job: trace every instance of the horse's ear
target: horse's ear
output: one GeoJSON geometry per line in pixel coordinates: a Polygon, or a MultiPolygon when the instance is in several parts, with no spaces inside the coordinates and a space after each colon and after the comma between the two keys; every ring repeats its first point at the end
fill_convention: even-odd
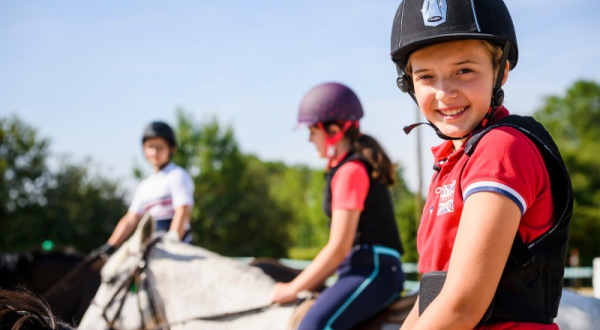
{"type": "Polygon", "coordinates": [[[142,218],[139,225],[137,230],[141,231],[140,240],[140,246],[145,246],[152,237],[155,230],[155,222],[153,221],[151,216],[147,213],[142,217],[142,218]]]}
{"type": "Polygon", "coordinates": [[[155,226],[154,222],[149,214],[145,214],[138,223],[137,228],[130,238],[111,256],[102,269],[102,277],[104,281],[113,278],[116,274],[121,264],[126,260],[129,255],[140,253],[152,236],[155,226]]]}

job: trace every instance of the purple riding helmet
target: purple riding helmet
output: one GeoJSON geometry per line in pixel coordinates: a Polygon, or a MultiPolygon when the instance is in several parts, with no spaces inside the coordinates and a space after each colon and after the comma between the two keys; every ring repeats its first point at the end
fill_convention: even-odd
{"type": "Polygon", "coordinates": [[[343,84],[331,82],[318,85],[310,90],[304,97],[301,102],[299,109],[297,123],[297,127],[314,125],[318,123],[330,122],[339,120],[356,122],[363,117],[363,110],[360,102],[356,94],[349,88],[343,84]]]}

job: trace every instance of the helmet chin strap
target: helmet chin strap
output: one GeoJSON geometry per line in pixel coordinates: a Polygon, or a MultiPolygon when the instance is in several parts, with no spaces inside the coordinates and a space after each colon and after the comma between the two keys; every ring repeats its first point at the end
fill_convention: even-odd
{"type": "Polygon", "coordinates": [[[438,136],[439,137],[445,140],[460,140],[469,136],[471,134],[470,133],[465,135],[461,137],[451,137],[444,134],[434,125],[430,122],[419,122],[421,123],[417,123],[406,126],[403,128],[404,132],[408,135],[413,129],[421,125],[427,125],[433,128],[438,136]]]}
{"type": "MultiPolygon", "coordinates": [[[[502,82],[504,78],[504,74],[507,61],[510,50],[511,44],[510,40],[506,40],[503,49],[503,54],[500,61],[492,95],[491,104],[486,114],[482,120],[472,131],[465,135],[460,137],[451,137],[444,134],[434,125],[430,122],[422,122],[409,125],[402,128],[407,135],[415,128],[424,124],[432,127],[435,131],[438,137],[445,140],[461,140],[470,136],[472,132],[480,129],[486,126],[493,116],[497,108],[503,103],[504,95],[502,88],[502,82]]],[[[413,87],[407,89],[408,93],[418,106],[418,103],[414,94],[413,87]]]]}
{"type": "Polygon", "coordinates": [[[327,169],[330,169],[336,155],[337,148],[337,144],[344,136],[345,132],[353,126],[359,128],[359,121],[346,121],[341,128],[336,134],[332,135],[329,134],[321,122],[318,122],[317,125],[320,129],[326,133],[327,137],[325,143],[326,154],[328,161],[327,169]]]}

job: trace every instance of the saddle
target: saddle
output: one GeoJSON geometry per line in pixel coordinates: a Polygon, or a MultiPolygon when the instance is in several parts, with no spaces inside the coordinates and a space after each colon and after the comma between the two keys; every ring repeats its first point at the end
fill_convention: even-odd
{"type": "MultiPolygon", "coordinates": [[[[412,294],[410,295],[401,297],[369,320],[356,327],[355,330],[381,330],[384,324],[399,324],[403,323],[413,307],[419,294],[412,294]]],[[[288,267],[282,264],[278,260],[267,258],[256,258],[249,264],[261,269],[264,273],[268,275],[278,282],[289,282],[295,278],[301,271],[301,270],[288,267]]],[[[296,307],[289,324],[289,329],[293,330],[297,328],[304,316],[313,304],[319,292],[326,288],[323,286],[315,291],[317,291],[313,297],[305,300],[296,307]]]]}

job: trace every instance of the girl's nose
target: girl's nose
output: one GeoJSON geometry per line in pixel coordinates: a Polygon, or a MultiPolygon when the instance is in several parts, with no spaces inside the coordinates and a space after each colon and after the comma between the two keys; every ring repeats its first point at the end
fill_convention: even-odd
{"type": "Polygon", "coordinates": [[[442,101],[446,101],[456,97],[458,94],[458,92],[454,83],[449,79],[439,79],[436,88],[436,99],[442,101]]]}

